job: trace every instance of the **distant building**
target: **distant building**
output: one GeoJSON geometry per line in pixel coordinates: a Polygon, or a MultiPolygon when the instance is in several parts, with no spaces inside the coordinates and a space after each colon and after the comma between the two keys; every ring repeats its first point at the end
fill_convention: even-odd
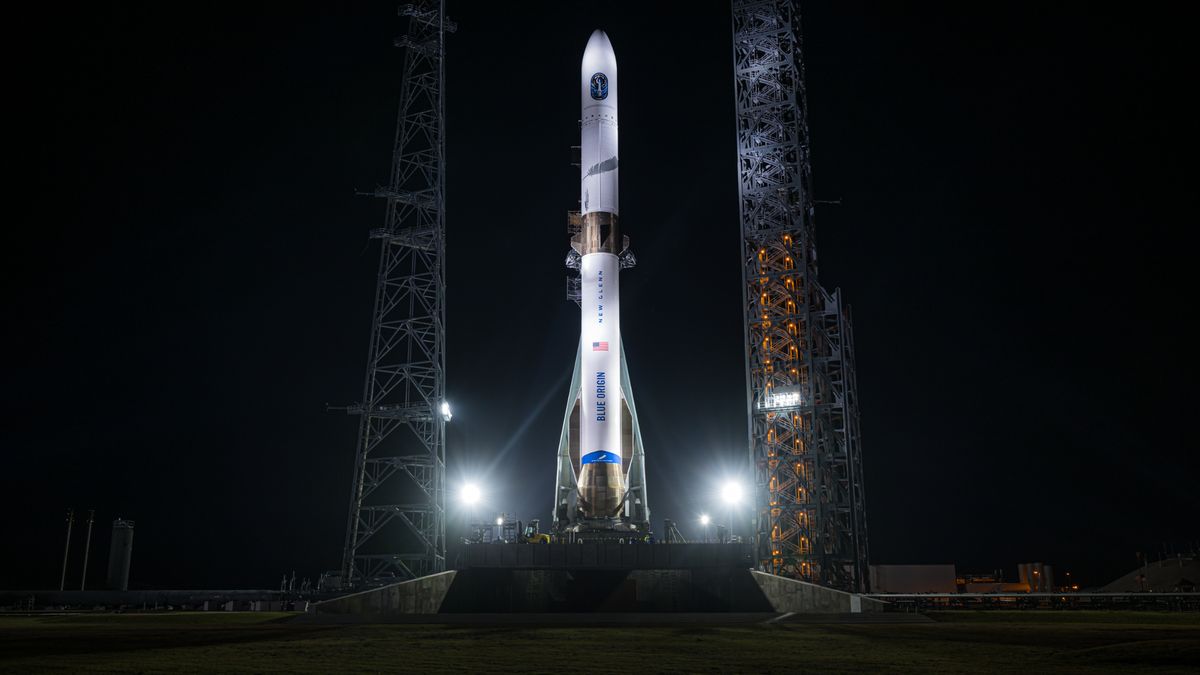
{"type": "Polygon", "coordinates": [[[928,565],[870,565],[869,570],[871,591],[877,593],[957,593],[955,565],[951,564],[930,564],[928,565]]]}
{"type": "Polygon", "coordinates": [[[973,582],[964,584],[958,588],[962,593],[1002,593],[1006,594],[1019,593],[1026,593],[1030,592],[1030,588],[1028,584],[1021,582],[1014,582],[993,581],[989,582],[973,582]]]}
{"type": "Polygon", "coordinates": [[[1018,566],[1019,583],[1025,585],[1027,592],[1053,592],[1057,590],[1054,583],[1053,567],[1039,562],[1033,563],[1023,563],[1018,566]]]}
{"type": "Polygon", "coordinates": [[[1101,588],[1102,592],[1196,592],[1200,587],[1200,558],[1179,556],[1175,558],[1166,559],[1156,562],[1147,563],[1101,588]]]}
{"type": "MultiPolygon", "coordinates": [[[[1072,587],[1069,572],[1065,584],[1057,586],[1053,567],[1043,563],[1036,562],[1018,564],[1018,580],[1006,579],[1002,571],[998,569],[987,573],[970,573],[956,574],[956,565],[946,564],[912,565],[870,565],[871,591],[875,593],[976,593],[1009,594],[1038,592],[1051,593],[1078,590],[1078,585],[1072,587]]],[[[1193,573],[1190,578],[1198,578],[1200,574],[1193,573]]]]}
{"type": "Polygon", "coordinates": [[[107,586],[113,590],[124,591],[128,590],[131,562],[134,521],[117,518],[113,523],[107,574],[107,586]]]}

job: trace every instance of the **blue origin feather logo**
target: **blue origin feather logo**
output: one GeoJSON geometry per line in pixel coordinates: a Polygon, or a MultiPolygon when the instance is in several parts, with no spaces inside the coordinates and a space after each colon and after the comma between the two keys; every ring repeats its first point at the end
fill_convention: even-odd
{"type": "Polygon", "coordinates": [[[598,450],[584,455],[581,459],[581,465],[596,463],[619,464],[621,460],[620,456],[614,453],[602,450],[598,450]]]}
{"type": "Polygon", "coordinates": [[[609,89],[608,79],[605,74],[597,72],[590,78],[590,95],[595,100],[603,100],[607,98],[609,89]]]}

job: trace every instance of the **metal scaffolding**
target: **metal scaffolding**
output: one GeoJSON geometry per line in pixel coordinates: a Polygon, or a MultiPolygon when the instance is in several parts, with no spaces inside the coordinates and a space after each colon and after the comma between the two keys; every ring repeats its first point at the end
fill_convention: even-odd
{"type": "Polygon", "coordinates": [[[369,233],[382,245],[362,402],[345,408],[348,413],[361,416],[342,564],[342,584],[349,587],[384,579],[411,578],[439,572],[445,569],[445,426],[450,414],[445,399],[445,368],[444,39],[456,27],[444,17],[444,3],[437,0],[401,6],[398,13],[408,19],[408,32],[394,41],[405,53],[390,183],[372,193],[387,202],[384,226],[369,233]]]}
{"type": "Polygon", "coordinates": [[[732,0],[732,12],[741,236],[743,244],[743,276],[749,429],[749,459],[755,475],[753,535],[760,567],[764,571],[851,591],[867,590],[867,542],[851,317],[838,289],[830,293],[819,285],[813,229],[814,212],[799,11],[792,0],[732,0]]]}

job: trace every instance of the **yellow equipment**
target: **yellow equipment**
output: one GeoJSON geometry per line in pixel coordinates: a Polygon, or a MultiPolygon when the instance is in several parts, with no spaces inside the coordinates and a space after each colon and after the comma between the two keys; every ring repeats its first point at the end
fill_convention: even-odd
{"type": "Polygon", "coordinates": [[[540,527],[540,523],[538,519],[532,519],[525,528],[523,534],[522,542],[533,544],[550,543],[550,535],[539,532],[540,527]]]}

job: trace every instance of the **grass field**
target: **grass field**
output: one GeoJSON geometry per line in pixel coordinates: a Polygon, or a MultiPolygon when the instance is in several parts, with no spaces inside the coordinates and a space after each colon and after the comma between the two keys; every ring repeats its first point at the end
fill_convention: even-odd
{"type": "Polygon", "coordinates": [[[1020,672],[1024,674],[1118,672],[1198,672],[1200,668],[1200,615],[1117,612],[988,612],[933,612],[935,622],[915,624],[791,623],[735,625],[586,626],[378,624],[318,624],[294,621],[290,615],[203,613],[0,617],[0,672],[438,672],[769,672],[1020,672]]]}

